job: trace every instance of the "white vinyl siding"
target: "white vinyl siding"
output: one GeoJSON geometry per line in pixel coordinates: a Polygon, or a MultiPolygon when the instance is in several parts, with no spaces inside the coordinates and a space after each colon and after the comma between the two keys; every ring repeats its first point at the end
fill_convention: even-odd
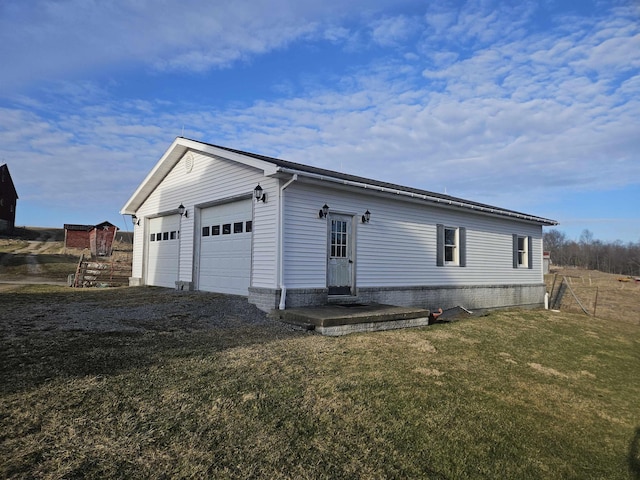
{"type": "Polygon", "coordinates": [[[132,269],[132,277],[137,278],[143,278],[143,256],[145,248],[145,243],[148,241],[145,235],[144,225],[142,220],[140,220],[140,226],[134,224],[133,231],[132,269]]]}
{"type": "Polygon", "coordinates": [[[542,249],[542,228],[538,225],[428,205],[418,201],[414,203],[398,200],[391,196],[352,193],[340,188],[330,188],[328,181],[323,187],[298,182],[288,188],[285,206],[285,282],[288,288],[320,288],[326,285],[326,256],[327,220],[318,218],[318,210],[325,202],[330,208],[330,212],[354,215],[358,218],[368,209],[372,214],[369,224],[357,223],[354,231],[356,248],[356,287],[394,286],[535,284],[543,282],[541,261],[542,249]],[[457,259],[465,268],[438,268],[437,263],[437,224],[455,226],[459,229],[458,246],[461,250],[463,240],[465,254],[457,259]],[[531,238],[532,268],[514,270],[512,264],[512,233],[516,229],[531,238]]]}
{"type": "Polygon", "coordinates": [[[284,233],[283,237],[284,271],[284,284],[289,288],[322,288],[326,287],[327,247],[328,218],[318,218],[318,212],[324,203],[327,196],[315,191],[306,190],[307,186],[300,186],[297,182],[292,184],[286,189],[284,203],[284,233]]]}
{"type": "Polygon", "coordinates": [[[254,268],[252,272],[252,285],[274,288],[276,280],[276,237],[277,227],[276,216],[278,208],[277,194],[278,180],[264,177],[263,172],[259,169],[243,165],[233,161],[216,158],[193,151],[193,169],[187,173],[183,156],[141,206],[135,214],[141,219],[141,225],[135,227],[133,277],[142,276],[144,255],[142,251],[143,235],[148,233],[148,217],[163,212],[175,210],[182,203],[188,211],[188,217],[182,219],[182,226],[179,279],[183,281],[193,281],[195,243],[201,234],[200,225],[196,225],[196,208],[244,195],[252,195],[255,187],[259,182],[268,195],[268,201],[255,207],[253,222],[253,232],[260,240],[253,245],[254,268]],[[193,233],[198,229],[196,237],[193,233]]]}
{"type": "MultiPolygon", "coordinates": [[[[288,288],[324,288],[327,284],[327,254],[328,220],[318,218],[318,210],[326,203],[330,208],[330,214],[343,214],[353,218],[354,264],[355,287],[542,284],[542,226],[511,218],[500,218],[471,211],[457,209],[370,190],[355,190],[329,182],[313,182],[302,176],[286,189],[284,197],[283,228],[284,284],[288,288]],[[456,229],[457,264],[438,267],[438,224],[456,229]],[[513,268],[513,234],[527,238],[527,268],[513,268]],[[363,224],[359,220],[367,210],[371,212],[370,223],[363,224]]],[[[177,206],[183,203],[189,214],[181,220],[179,271],[176,280],[197,282],[198,255],[203,225],[199,224],[199,212],[214,205],[250,197],[258,182],[267,194],[267,203],[252,201],[251,287],[278,288],[279,218],[280,185],[288,180],[265,176],[262,169],[192,151],[193,168],[187,172],[184,158],[178,161],[135,213],[141,221],[135,228],[133,276],[145,279],[148,259],[143,249],[148,241],[150,218],[162,215],[177,215],[177,206]]]]}
{"type": "MultiPolygon", "coordinates": [[[[253,232],[252,255],[252,276],[251,285],[255,287],[272,288],[277,288],[277,264],[278,236],[279,232],[278,223],[279,200],[278,195],[280,185],[278,180],[262,177],[260,183],[263,189],[267,194],[267,203],[253,201],[253,222],[252,226],[253,232]]],[[[253,191],[258,182],[251,187],[253,191]]]]}

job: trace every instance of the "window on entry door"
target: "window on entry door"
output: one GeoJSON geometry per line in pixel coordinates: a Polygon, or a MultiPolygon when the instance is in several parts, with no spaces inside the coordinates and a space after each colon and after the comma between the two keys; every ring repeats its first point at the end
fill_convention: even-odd
{"type": "Polygon", "coordinates": [[[331,220],[331,237],[330,256],[333,258],[346,258],[348,249],[347,240],[347,222],[339,220],[331,220]]]}

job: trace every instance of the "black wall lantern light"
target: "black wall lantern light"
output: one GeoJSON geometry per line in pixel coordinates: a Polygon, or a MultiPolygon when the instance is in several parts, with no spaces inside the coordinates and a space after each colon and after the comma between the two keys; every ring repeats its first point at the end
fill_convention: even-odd
{"type": "Polygon", "coordinates": [[[319,218],[326,218],[328,214],[329,210],[330,207],[325,203],[321,209],[319,211],[319,215],[318,213],[319,218]]]}
{"type": "Polygon", "coordinates": [[[132,223],[135,225],[140,225],[140,221],[135,214],[132,214],[131,217],[132,223]]]}
{"type": "Polygon", "coordinates": [[[259,183],[254,189],[254,198],[255,198],[257,202],[262,201],[262,202],[266,202],[266,191],[265,193],[259,183]]]}
{"type": "Polygon", "coordinates": [[[188,218],[188,212],[185,208],[183,204],[181,203],[178,208],[178,213],[186,218],[188,218]]]}
{"type": "Polygon", "coordinates": [[[362,217],[362,223],[369,223],[370,219],[371,212],[370,214],[369,210],[366,210],[366,211],[362,217]]]}

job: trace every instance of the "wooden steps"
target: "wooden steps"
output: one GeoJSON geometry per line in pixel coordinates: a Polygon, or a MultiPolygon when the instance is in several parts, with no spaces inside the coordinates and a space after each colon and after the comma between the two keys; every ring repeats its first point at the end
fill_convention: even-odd
{"type": "Polygon", "coordinates": [[[127,286],[132,273],[131,264],[131,259],[126,257],[117,259],[112,258],[98,259],[86,258],[81,254],[74,279],[68,283],[74,287],[104,287],[127,286]]]}

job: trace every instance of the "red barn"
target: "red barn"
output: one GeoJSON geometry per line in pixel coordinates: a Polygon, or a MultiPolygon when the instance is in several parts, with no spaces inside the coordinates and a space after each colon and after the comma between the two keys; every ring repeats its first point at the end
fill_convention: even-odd
{"type": "Polygon", "coordinates": [[[97,225],[86,225],[64,224],[65,236],[65,248],[90,249],[92,256],[110,256],[112,251],[113,242],[118,229],[115,225],[105,221],[97,225]]]}

